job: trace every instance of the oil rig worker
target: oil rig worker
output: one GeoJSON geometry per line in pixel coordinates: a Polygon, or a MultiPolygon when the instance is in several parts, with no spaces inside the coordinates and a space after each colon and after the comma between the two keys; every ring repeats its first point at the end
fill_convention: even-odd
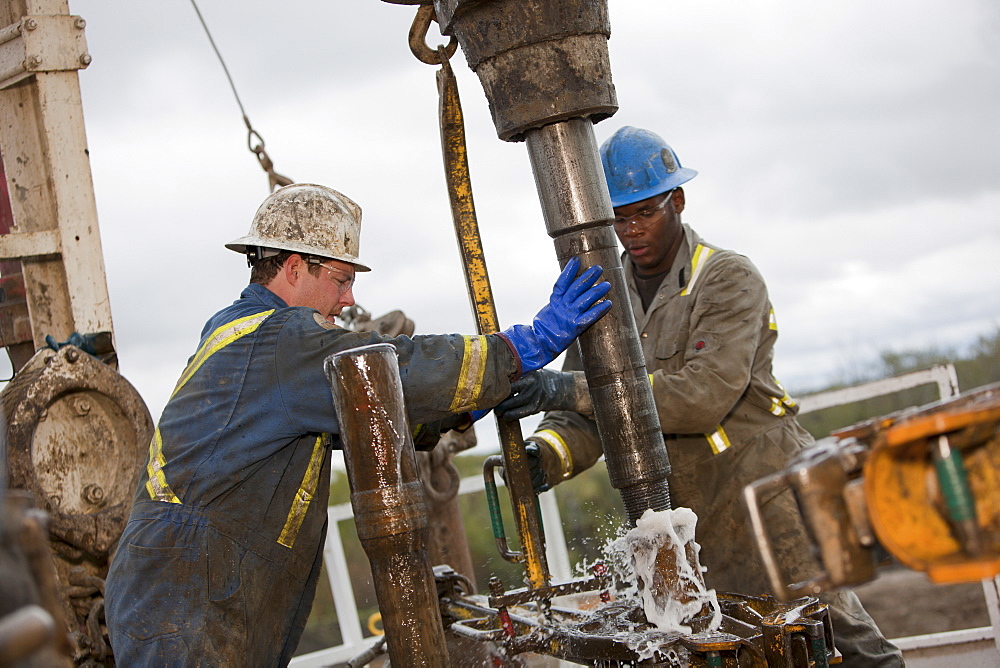
{"type": "MultiPolygon", "coordinates": [[[[783,468],[796,453],[814,440],[794,419],[799,408],[771,373],[777,325],[763,278],[748,258],[708,243],[680,219],[686,203],[683,185],[698,173],[681,165],[673,149],[654,132],[625,126],[601,145],[600,152],[615,214],[614,229],[624,249],[623,263],[634,315],[671,466],[670,487],[673,506],[693,508],[699,518],[697,534],[708,585],[720,591],[750,594],[770,593],[769,579],[758,560],[740,495],[746,485],[783,468]]],[[[570,478],[594,464],[602,453],[577,346],[569,349],[563,372],[545,369],[526,375],[514,384],[515,394],[495,409],[506,419],[516,419],[549,410],[526,444],[536,486],[542,490],[570,478]]],[[[824,594],[830,611],[837,648],[844,654],[844,666],[902,666],[901,652],[884,638],[853,592],[824,594]]],[[[778,546],[798,546],[785,554],[786,566],[810,554],[798,539],[792,499],[781,499],[789,504],[767,503],[789,535],[775,538],[778,546]]]]}
{"type": "Polygon", "coordinates": [[[483,336],[435,335],[390,337],[347,330],[332,322],[342,309],[354,304],[355,273],[370,271],[358,258],[361,212],[357,204],[336,190],[313,184],[292,184],[270,194],[258,210],[247,235],[225,246],[247,256],[251,281],[236,301],[211,317],[202,331],[197,350],[182,373],[157,425],[129,519],[110,569],[106,587],[106,615],[117,666],[270,666],[287,665],[301,636],[317,585],[327,524],[331,450],[338,447],[338,421],[322,362],[331,354],[369,344],[388,343],[396,348],[411,428],[417,430],[417,444],[433,447],[441,431],[467,425],[509,394],[511,381],[550,362],[610,307],[600,266],[577,275],[580,261],[571,259],[556,283],[549,301],[530,325],[517,325],[500,333],[483,336]]]}

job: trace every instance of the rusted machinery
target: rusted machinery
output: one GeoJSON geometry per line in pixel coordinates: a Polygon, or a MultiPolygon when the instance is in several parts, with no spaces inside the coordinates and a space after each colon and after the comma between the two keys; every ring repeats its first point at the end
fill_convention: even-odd
{"type": "Polygon", "coordinates": [[[991,386],[942,402],[870,420],[836,432],[803,453],[784,470],[747,487],[744,496],[760,551],[775,592],[786,599],[868,581],[876,576],[878,544],[907,567],[926,572],[934,583],[974,581],[1000,575],[1000,386],[991,386]],[[760,500],[782,492],[794,492],[804,522],[815,542],[815,576],[804,582],[789,583],[772,556],[770,537],[777,528],[768,526],[760,514],[760,500]]]}
{"type": "Polygon", "coordinates": [[[8,0],[0,3],[0,148],[0,334],[16,374],[0,395],[5,419],[3,429],[9,486],[26,494],[31,515],[47,531],[54,569],[56,603],[48,612],[57,619],[62,652],[78,664],[103,665],[112,661],[102,624],[104,579],[113,549],[123,529],[153,426],[147,408],[135,389],[117,372],[112,323],[76,71],[89,65],[83,18],[69,14],[66,0],[8,0]]]}
{"type": "Polygon", "coordinates": [[[487,658],[495,666],[519,666],[519,655],[538,654],[594,666],[654,665],[669,666],[825,666],[837,660],[826,606],[810,596],[786,604],[769,597],[718,594],[719,614],[703,605],[688,622],[690,631],[662,632],[648,622],[643,606],[634,598],[622,595],[622,576],[599,564],[594,576],[550,586],[545,592],[554,599],[540,604],[537,590],[527,588],[505,592],[502,583],[493,579],[490,596],[473,594],[469,579],[445,564],[432,567],[427,548],[428,521],[423,488],[416,476],[416,461],[403,401],[394,348],[382,343],[339,353],[327,359],[326,368],[341,419],[341,435],[359,535],[370,562],[386,635],[384,644],[393,665],[452,666],[482,666],[487,658]],[[587,596],[586,605],[568,605],[575,594],[604,590],[587,596]]]}

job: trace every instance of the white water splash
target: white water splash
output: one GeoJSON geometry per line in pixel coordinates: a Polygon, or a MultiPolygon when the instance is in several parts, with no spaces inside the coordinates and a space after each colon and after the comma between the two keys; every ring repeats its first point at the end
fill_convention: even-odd
{"type": "Polygon", "coordinates": [[[699,615],[706,603],[713,612],[713,618],[707,630],[713,631],[719,628],[722,617],[715,590],[706,589],[697,556],[701,546],[694,542],[697,517],[690,509],[681,508],[673,510],[657,511],[647,510],[630,531],[611,545],[611,550],[629,556],[637,582],[641,580],[646,586],[638,587],[647,620],[661,631],[689,634],[693,631],[688,623],[699,615]],[[650,585],[663,583],[663,577],[657,573],[656,557],[663,548],[673,549],[677,570],[677,589],[685,594],[679,598],[673,595],[670,587],[650,585]],[[688,553],[695,557],[689,561],[688,553]]]}

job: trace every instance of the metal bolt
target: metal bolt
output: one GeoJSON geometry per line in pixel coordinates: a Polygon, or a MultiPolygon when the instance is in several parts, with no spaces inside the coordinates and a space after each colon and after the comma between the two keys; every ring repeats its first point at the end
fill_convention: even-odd
{"type": "Polygon", "coordinates": [[[102,487],[96,484],[87,484],[84,488],[82,493],[84,500],[91,504],[98,505],[102,504],[105,499],[105,492],[102,487]]]}
{"type": "Polygon", "coordinates": [[[30,31],[35,30],[38,26],[37,21],[32,18],[27,18],[23,23],[23,29],[30,31]]]}
{"type": "Polygon", "coordinates": [[[82,30],[87,26],[86,20],[81,17],[77,17],[73,25],[78,29],[82,30]]]}
{"type": "Polygon", "coordinates": [[[92,62],[92,56],[88,53],[84,53],[86,54],[81,55],[79,60],[82,65],[87,66],[92,62]]]}
{"type": "Polygon", "coordinates": [[[92,408],[91,402],[84,398],[77,398],[74,402],[74,408],[78,416],[84,416],[88,415],[92,408]]]}
{"type": "Polygon", "coordinates": [[[29,68],[38,67],[42,62],[40,57],[35,55],[29,56],[26,60],[26,67],[29,68]]]}
{"type": "Polygon", "coordinates": [[[66,360],[70,363],[75,363],[79,358],[79,351],[71,348],[67,351],[66,356],[66,360]]]}

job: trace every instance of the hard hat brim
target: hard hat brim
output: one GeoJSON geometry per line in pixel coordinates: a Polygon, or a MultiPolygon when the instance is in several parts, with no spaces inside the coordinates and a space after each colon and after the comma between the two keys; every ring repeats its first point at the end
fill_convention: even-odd
{"type": "Polygon", "coordinates": [[[694,178],[698,174],[697,170],[681,167],[675,172],[671,174],[669,178],[653,187],[633,192],[619,194],[617,197],[612,196],[611,201],[613,207],[619,207],[629,205],[664,193],[679,187],[694,178]]]}
{"type": "Polygon", "coordinates": [[[242,254],[247,254],[250,247],[256,247],[273,248],[279,250],[332,259],[350,264],[359,272],[370,272],[370,268],[358,261],[357,257],[344,255],[331,255],[303,244],[297,244],[293,242],[277,242],[272,239],[266,240],[253,235],[247,235],[225,244],[226,248],[242,254]]]}

